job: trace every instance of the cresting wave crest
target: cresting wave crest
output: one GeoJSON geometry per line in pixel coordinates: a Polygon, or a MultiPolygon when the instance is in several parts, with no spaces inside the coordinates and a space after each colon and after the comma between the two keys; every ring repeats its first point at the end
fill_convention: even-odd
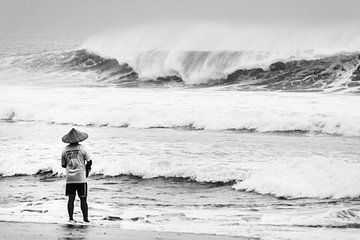
{"type": "Polygon", "coordinates": [[[94,47],[88,47],[87,49],[83,49],[60,52],[47,52],[43,53],[0,57],[1,82],[16,84],[44,84],[80,86],[104,86],[137,87],[161,86],[170,87],[200,87],[219,86],[231,90],[291,90],[344,91],[359,92],[360,84],[360,55],[356,52],[331,55],[320,55],[308,50],[279,52],[265,51],[239,51],[221,50],[217,51],[203,50],[170,50],[121,51],[117,57],[105,53],[94,47]]]}
{"type": "Polygon", "coordinates": [[[83,44],[83,48],[107,58],[114,58],[120,63],[125,63],[131,66],[141,80],[171,79],[170,76],[180,80],[187,85],[231,85],[236,89],[245,89],[250,86],[257,88],[294,90],[305,89],[345,89],[349,87],[358,87],[359,57],[358,53],[360,44],[359,31],[348,26],[325,26],[320,29],[299,26],[291,28],[287,26],[253,25],[238,25],[211,23],[188,23],[180,22],[175,24],[155,24],[124,30],[117,34],[113,32],[100,34],[92,37],[83,44]]]}
{"type": "Polygon", "coordinates": [[[123,53],[122,57],[114,58],[102,56],[89,50],[82,49],[62,52],[48,52],[35,54],[0,57],[1,78],[2,82],[21,84],[46,83],[57,85],[62,84],[76,86],[109,86],[132,87],[154,86],[179,87],[199,87],[220,86],[232,90],[250,90],[254,89],[273,90],[292,90],[345,91],[358,92],[360,85],[360,55],[356,53],[341,54],[325,57],[314,56],[312,51],[305,51],[293,53],[276,53],[265,51],[261,52],[229,51],[168,51],[150,50],[141,52],[123,53]],[[29,80],[29,72],[33,74],[29,80]]]}
{"type": "MultiPolygon", "coordinates": [[[[253,25],[232,26],[228,24],[180,22],[167,25],[164,23],[126,29],[120,32],[113,31],[96,35],[86,40],[79,49],[60,52],[47,52],[14,56],[0,55],[0,67],[2,74],[16,70],[37,73],[30,79],[27,75],[18,82],[24,84],[28,81],[48,81],[50,73],[52,84],[91,85],[134,87],[149,86],[194,86],[198,87],[225,86],[230,89],[305,90],[349,90],[358,93],[360,84],[359,49],[360,43],[359,30],[346,26],[335,26],[316,29],[296,27],[253,25]]],[[[11,80],[16,82],[12,76],[11,80]]]]}

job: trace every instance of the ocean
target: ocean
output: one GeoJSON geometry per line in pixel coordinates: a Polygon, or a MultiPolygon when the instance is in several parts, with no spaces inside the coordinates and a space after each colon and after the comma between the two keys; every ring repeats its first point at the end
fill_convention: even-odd
{"type": "MultiPolygon", "coordinates": [[[[74,126],[90,135],[84,143],[90,151],[93,161],[92,173],[88,180],[89,190],[88,202],[90,219],[94,225],[117,226],[128,229],[220,234],[258,239],[358,239],[360,222],[360,115],[359,86],[357,82],[359,58],[358,53],[343,53],[324,56],[308,51],[288,55],[268,52],[214,51],[164,51],[126,52],[105,50],[98,41],[70,38],[3,38],[0,43],[0,158],[0,221],[18,221],[59,223],[67,220],[65,189],[65,170],[61,168],[60,157],[64,145],[60,138],[74,126]],[[270,66],[274,62],[285,63],[270,66]]],[[[81,218],[80,205],[76,201],[75,218],[81,218]]]]}

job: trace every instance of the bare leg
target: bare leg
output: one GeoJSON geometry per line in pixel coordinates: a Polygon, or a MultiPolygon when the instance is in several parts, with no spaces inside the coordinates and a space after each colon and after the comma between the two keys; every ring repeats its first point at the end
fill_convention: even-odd
{"type": "Polygon", "coordinates": [[[83,219],[85,222],[89,222],[88,217],[88,206],[86,197],[80,197],[81,203],[81,208],[83,215],[83,219]]]}
{"type": "Polygon", "coordinates": [[[74,206],[75,195],[70,195],[68,199],[68,203],[67,207],[68,209],[69,219],[70,221],[73,220],[73,216],[74,206]]]}

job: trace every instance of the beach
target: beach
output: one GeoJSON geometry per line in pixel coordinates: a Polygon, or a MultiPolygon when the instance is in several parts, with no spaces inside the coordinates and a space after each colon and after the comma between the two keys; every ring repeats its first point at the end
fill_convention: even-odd
{"type": "Polygon", "coordinates": [[[113,227],[89,226],[77,226],[65,224],[26,223],[18,222],[0,222],[1,235],[0,239],[10,239],[14,240],[27,239],[57,239],[61,240],[70,239],[100,239],[98,240],[107,239],[115,239],[134,240],[138,239],[151,240],[158,240],[162,239],[173,240],[184,240],[188,239],[201,240],[247,240],[248,238],[203,234],[195,234],[168,232],[139,231],[125,230],[113,227]]]}

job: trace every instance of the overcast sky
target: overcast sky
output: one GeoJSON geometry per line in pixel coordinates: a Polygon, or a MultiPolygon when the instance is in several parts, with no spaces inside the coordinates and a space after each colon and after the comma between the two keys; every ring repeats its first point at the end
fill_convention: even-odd
{"type": "Polygon", "coordinates": [[[222,24],[254,23],[291,26],[300,24],[304,26],[320,27],[333,24],[346,24],[357,26],[360,22],[360,0],[255,0],[134,0],[4,0],[0,0],[0,36],[33,34],[50,35],[54,34],[63,35],[70,34],[89,35],[109,29],[120,29],[155,22],[159,23],[177,21],[207,21],[218,22],[222,24]]]}

